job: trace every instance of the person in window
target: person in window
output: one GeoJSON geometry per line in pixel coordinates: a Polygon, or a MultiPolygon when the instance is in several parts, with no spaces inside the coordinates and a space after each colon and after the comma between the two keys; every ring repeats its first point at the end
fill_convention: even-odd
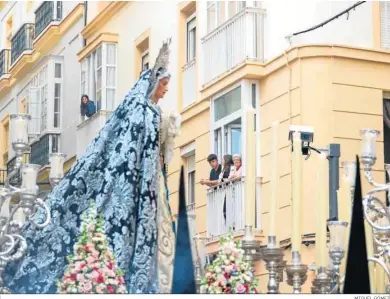
{"type": "Polygon", "coordinates": [[[209,179],[203,179],[200,181],[201,185],[206,185],[210,187],[214,186],[219,184],[219,176],[222,170],[222,168],[220,164],[219,163],[217,156],[214,154],[210,154],[207,159],[212,169],[211,168],[209,179]]]}
{"type": "Polygon", "coordinates": [[[228,181],[232,168],[234,165],[232,157],[232,155],[226,155],[223,157],[222,166],[222,170],[219,176],[219,183],[225,182],[228,181]]]}
{"type": "MultiPolygon", "coordinates": [[[[227,182],[230,175],[231,170],[233,166],[233,162],[232,155],[226,155],[223,157],[222,166],[222,170],[219,176],[219,183],[226,182],[227,182]]],[[[226,221],[226,193],[224,199],[223,213],[225,221],[226,221]]]]}
{"type": "Polygon", "coordinates": [[[237,181],[241,179],[242,173],[241,174],[242,168],[242,160],[241,155],[237,154],[236,153],[233,157],[234,167],[233,172],[232,170],[229,176],[229,180],[233,181],[237,181]]]}
{"type": "Polygon", "coordinates": [[[88,118],[92,116],[96,113],[96,108],[94,102],[89,100],[89,99],[88,95],[82,95],[81,100],[80,108],[81,116],[83,117],[87,116],[88,118]]]}

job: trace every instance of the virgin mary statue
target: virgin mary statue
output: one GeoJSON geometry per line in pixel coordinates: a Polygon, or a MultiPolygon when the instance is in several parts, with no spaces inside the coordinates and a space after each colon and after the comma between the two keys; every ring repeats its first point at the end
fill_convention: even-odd
{"type": "MultiPolygon", "coordinates": [[[[42,230],[36,229],[31,225],[27,224],[23,231],[28,243],[27,257],[17,264],[10,264],[5,273],[5,285],[14,293],[56,293],[56,280],[61,279],[68,263],[66,257],[73,252],[73,247],[80,233],[81,215],[90,207],[90,201],[94,201],[98,212],[102,213],[104,220],[104,228],[111,248],[117,259],[118,266],[125,274],[126,287],[129,293],[170,293],[173,272],[174,240],[173,224],[169,206],[165,170],[173,152],[173,140],[179,130],[179,118],[174,114],[163,116],[157,104],[167,91],[170,75],[167,70],[170,40],[163,44],[152,70],[144,71],[133,87],[89,147],[84,155],[80,157],[60,183],[49,195],[46,202],[51,210],[51,223],[42,230]]],[[[36,216],[38,221],[44,216],[38,212],[36,216]]]]}

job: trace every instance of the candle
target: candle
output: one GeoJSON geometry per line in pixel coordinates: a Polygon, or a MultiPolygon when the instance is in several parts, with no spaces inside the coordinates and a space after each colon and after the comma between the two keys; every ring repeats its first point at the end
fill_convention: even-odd
{"type": "Polygon", "coordinates": [[[276,236],[276,230],[275,223],[276,219],[277,203],[277,187],[279,178],[278,171],[278,162],[279,140],[279,122],[275,120],[272,124],[272,137],[271,160],[271,183],[270,181],[271,187],[270,201],[269,220],[269,231],[268,236],[276,236]]]}
{"type": "Polygon", "coordinates": [[[50,164],[51,168],[50,173],[50,178],[62,178],[64,175],[64,171],[63,167],[65,158],[65,155],[60,153],[54,153],[50,155],[50,164]]]}
{"type": "Polygon", "coordinates": [[[327,232],[326,228],[327,224],[327,216],[326,218],[327,204],[326,191],[327,187],[326,183],[327,175],[327,159],[325,154],[320,154],[318,160],[317,188],[316,201],[316,263],[318,268],[327,266],[327,232]]]}
{"type": "Polygon", "coordinates": [[[36,191],[39,189],[38,188],[36,184],[39,168],[40,170],[40,165],[30,164],[24,164],[21,166],[22,184],[22,189],[26,189],[28,191],[36,191]]]}
{"type": "Polygon", "coordinates": [[[293,132],[293,152],[292,171],[293,191],[292,214],[292,252],[300,252],[301,246],[301,202],[302,190],[301,183],[302,169],[302,152],[301,147],[302,145],[301,140],[301,136],[300,132],[293,132]]]}
{"type": "Polygon", "coordinates": [[[351,191],[350,180],[344,175],[342,175],[340,185],[338,192],[338,200],[339,220],[341,221],[345,221],[349,223],[350,223],[351,217],[352,208],[351,191]]]}
{"type": "Polygon", "coordinates": [[[362,157],[371,157],[376,158],[376,139],[379,134],[379,131],[370,129],[363,129],[362,131],[361,129],[362,143],[362,154],[361,152],[362,157]]]}

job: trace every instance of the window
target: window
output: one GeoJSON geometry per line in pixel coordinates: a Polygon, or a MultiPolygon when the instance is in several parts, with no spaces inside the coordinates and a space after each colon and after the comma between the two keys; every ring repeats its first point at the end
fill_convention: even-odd
{"type": "Polygon", "coordinates": [[[81,94],[87,94],[90,100],[95,102],[97,112],[98,110],[113,110],[115,105],[116,87],[116,44],[111,44],[105,43],[92,52],[81,64],[81,94]]]}
{"type": "Polygon", "coordinates": [[[60,151],[60,146],[59,148],[60,142],[60,135],[51,134],[47,134],[42,136],[39,140],[31,145],[31,155],[30,160],[32,164],[37,164],[43,166],[47,165],[49,162],[49,155],[52,153],[56,153],[60,151]]]}
{"type": "Polygon", "coordinates": [[[196,18],[195,16],[188,18],[187,25],[187,62],[191,61],[195,58],[196,54],[196,18]]]}
{"type": "Polygon", "coordinates": [[[192,155],[187,158],[187,163],[188,183],[188,202],[187,200],[188,205],[195,203],[195,170],[196,164],[195,159],[195,155],[192,155]]]}
{"type": "Polygon", "coordinates": [[[217,121],[241,109],[241,88],[240,86],[225,94],[218,98],[214,101],[214,120],[217,121]]]}
{"type": "Polygon", "coordinates": [[[114,109],[115,97],[116,75],[116,49],[115,45],[111,44],[110,44],[108,45],[107,46],[107,55],[106,60],[107,58],[106,69],[106,109],[108,110],[112,110],[114,109]]]}
{"type": "Polygon", "coordinates": [[[148,70],[149,68],[149,52],[148,50],[142,54],[141,65],[142,71],[148,70]]]}
{"type": "Polygon", "coordinates": [[[234,87],[215,99],[212,106],[212,111],[213,123],[212,127],[214,143],[213,146],[213,150],[221,161],[222,157],[227,154],[242,154],[242,121],[243,117],[242,103],[244,99],[246,102],[251,103],[253,99],[251,93],[253,87],[249,84],[240,83],[237,87],[234,87]],[[248,94],[248,98],[242,99],[242,88],[248,88],[249,90],[248,94]]]}
{"type": "Polygon", "coordinates": [[[381,47],[386,49],[390,49],[390,2],[386,1],[382,1],[380,2],[381,20],[381,47]]]}
{"type": "Polygon", "coordinates": [[[54,126],[55,128],[59,128],[60,126],[60,113],[61,95],[61,84],[59,83],[55,83],[54,102],[54,126]]]}
{"type": "Polygon", "coordinates": [[[53,124],[54,128],[60,128],[61,116],[61,103],[62,87],[61,89],[62,83],[62,64],[60,63],[55,63],[54,66],[54,99],[53,124]]]}

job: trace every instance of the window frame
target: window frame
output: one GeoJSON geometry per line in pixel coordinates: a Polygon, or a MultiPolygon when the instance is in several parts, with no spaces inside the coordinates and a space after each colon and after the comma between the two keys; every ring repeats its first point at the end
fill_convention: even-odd
{"type": "Polygon", "coordinates": [[[147,63],[148,67],[147,69],[151,68],[150,67],[149,65],[150,61],[150,58],[149,49],[146,49],[141,55],[141,72],[142,72],[146,70],[144,67],[147,63]],[[146,59],[146,64],[145,62],[146,59]]]}
{"type": "Polygon", "coordinates": [[[187,158],[187,182],[188,186],[187,195],[187,205],[191,205],[195,203],[196,193],[195,195],[196,183],[196,157],[195,152],[192,152],[187,158]],[[190,160],[193,156],[194,162],[194,168],[192,169],[190,169],[189,164],[190,160]],[[193,182],[193,186],[191,186],[190,181],[191,177],[192,177],[193,180],[191,182],[193,182]]]}
{"type": "MultiPolygon", "coordinates": [[[[81,92],[80,97],[85,94],[88,95],[89,99],[95,103],[96,107],[96,112],[101,111],[113,111],[116,106],[118,76],[117,75],[118,70],[117,66],[118,58],[118,50],[117,43],[109,42],[102,42],[80,62],[80,73],[81,77],[80,84],[80,90],[81,92]],[[111,45],[115,47],[115,64],[107,64],[107,47],[111,45]],[[107,68],[114,68],[115,86],[107,86],[107,68]],[[107,90],[114,90],[114,98],[112,101],[112,107],[108,107],[107,94],[107,90]],[[99,70],[102,70],[100,90],[97,89],[98,85],[97,76],[99,70]],[[101,66],[98,66],[97,52],[101,48],[101,66]],[[97,97],[99,90],[101,94],[100,108],[98,104],[97,97]]],[[[84,121],[81,117],[80,122],[84,121]]]]}
{"type": "Polygon", "coordinates": [[[196,19],[196,12],[191,15],[191,16],[187,18],[186,23],[186,62],[188,63],[195,59],[196,57],[196,51],[197,47],[196,42],[197,44],[196,32],[197,28],[196,19]],[[194,31],[192,30],[195,30],[195,32],[192,43],[193,51],[193,56],[191,56],[191,52],[192,52],[190,48],[191,46],[191,40],[190,42],[191,37],[190,32],[194,31]],[[190,26],[193,21],[194,23],[192,28],[190,28],[190,26]]]}

